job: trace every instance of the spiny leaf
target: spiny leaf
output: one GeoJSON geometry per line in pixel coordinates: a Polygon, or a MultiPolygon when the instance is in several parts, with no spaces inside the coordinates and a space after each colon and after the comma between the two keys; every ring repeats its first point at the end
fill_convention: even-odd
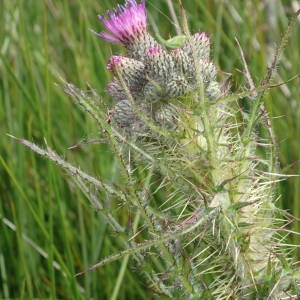
{"type": "Polygon", "coordinates": [[[151,240],[140,244],[137,244],[135,247],[127,249],[111,256],[110,256],[96,264],[87,269],[87,270],[77,273],[76,276],[82,275],[99,267],[101,267],[106,264],[112,262],[121,258],[127,255],[133,254],[140,251],[150,248],[154,246],[158,246],[163,243],[167,241],[171,240],[191,232],[199,226],[203,224],[209,220],[209,218],[219,212],[219,209],[213,209],[209,213],[199,220],[194,224],[183,229],[180,227],[174,232],[168,233],[159,238],[155,240],[151,240]]]}

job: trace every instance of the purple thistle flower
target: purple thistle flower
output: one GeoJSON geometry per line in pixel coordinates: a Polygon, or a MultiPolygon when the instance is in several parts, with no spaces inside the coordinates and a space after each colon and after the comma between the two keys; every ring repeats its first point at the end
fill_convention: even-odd
{"type": "Polygon", "coordinates": [[[111,11],[107,11],[108,20],[103,15],[99,15],[100,20],[107,30],[108,32],[95,33],[102,38],[110,42],[126,44],[132,39],[141,34],[145,31],[147,26],[146,17],[145,0],[141,0],[141,4],[137,4],[135,0],[126,0],[125,5],[118,5],[116,9],[111,11]]]}
{"type": "Polygon", "coordinates": [[[143,61],[148,49],[159,45],[147,31],[147,19],[145,3],[146,0],[142,0],[139,4],[134,0],[126,0],[125,4],[119,5],[113,10],[107,11],[107,18],[103,15],[98,16],[100,20],[105,27],[107,31],[98,33],[92,30],[93,33],[106,40],[113,43],[121,43],[126,47],[129,57],[143,61]]]}
{"type": "Polygon", "coordinates": [[[127,51],[125,56],[111,56],[108,63],[107,68],[114,76],[113,81],[107,85],[106,91],[116,102],[115,106],[109,112],[110,121],[118,127],[137,135],[148,133],[149,127],[139,115],[141,113],[152,121],[170,129],[176,125],[176,118],[177,112],[168,104],[168,100],[182,97],[198,89],[197,69],[199,71],[204,84],[205,92],[208,99],[218,98],[221,94],[219,85],[216,79],[216,68],[209,58],[210,54],[210,39],[208,33],[200,32],[193,35],[179,48],[170,51],[160,44],[148,33],[147,28],[145,0],[126,0],[123,5],[119,5],[113,10],[107,11],[107,17],[99,16],[100,20],[106,28],[106,32],[95,33],[100,37],[110,42],[123,44],[127,51]]]}

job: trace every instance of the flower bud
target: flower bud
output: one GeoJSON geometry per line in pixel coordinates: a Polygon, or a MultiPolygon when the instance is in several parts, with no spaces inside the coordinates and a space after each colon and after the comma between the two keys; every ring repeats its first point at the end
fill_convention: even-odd
{"type": "Polygon", "coordinates": [[[126,93],[122,87],[120,83],[116,78],[115,80],[114,80],[108,84],[107,83],[106,91],[114,100],[118,102],[119,101],[126,99],[127,97],[126,93]]]}
{"type": "Polygon", "coordinates": [[[145,68],[143,63],[137,60],[121,56],[112,56],[109,60],[107,67],[109,71],[113,72],[120,82],[124,82],[128,89],[132,89],[137,90],[141,88],[145,83],[146,79],[145,77],[144,68],[145,68]]]}
{"type": "Polygon", "coordinates": [[[170,98],[177,98],[185,95],[189,90],[188,82],[186,80],[183,76],[179,75],[174,75],[171,79],[166,82],[166,95],[170,98]]]}
{"type": "Polygon", "coordinates": [[[221,96],[221,92],[219,83],[216,81],[211,81],[207,87],[206,90],[207,97],[210,99],[217,99],[221,96]]]}
{"type": "Polygon", "coordinates": [[[176,73],[179,74],[186,76],[187,75],[191,65],[191,62],[186,52],[185,53],[182,49],[178,48],[171,51],[170,54],[172,57],[175,65],[176,73]]]}
{"type": "Polygon", "coordinates": [[[156,47],[149,49],[149,50],[145,58],[145,66],[146,74],[150,81],[153,81],[159,83],[163,83],[174,71],[174,63],[172,57],[167,51],[160,47],[156,47]]]}
{"type": "Polygon", "coordinates": [[[175,107],[170,105],[171,104],[166,104],[161,107],[155,112],[155,116],[154,117],[156,122],[161,126],[165,127],[169,129],[175,128],[175,127],[177,123],[177,114],[178,114],[175,107]]]}
{"type": "Polygon", "coordinates": [[[137,116],[131,104],[128,100],[122,100],[115,105],[113,109],[109,111],[109,117],[111,121],[116,123],[119,127],[128,127],[132,125],[137,119],[137,116]]]}
{"type": "Polygon", "coordinates": [[[202,33],[197,33],[191,36],[191,38],[183,45],[182,50],[190,56],[195,58],[196,59],[202,59],[206,60],[209,59],[210,53],[210,42],[209,35],[204,32],[200,32],[202,33]]]}

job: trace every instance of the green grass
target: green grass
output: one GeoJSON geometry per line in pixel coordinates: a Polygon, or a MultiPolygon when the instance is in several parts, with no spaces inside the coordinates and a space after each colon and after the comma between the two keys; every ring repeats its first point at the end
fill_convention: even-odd
{"type": "MultiPolygon", "coordinates": [[[[110,299],[113,294],[118,299],[150,299],[151,292],[144,287],[143,280],[128,266],[118,290],[118,276],[122,271],[121,260],[77,278],[73,275],[108,255],[124,248],[114,232],[109,231],[101,214],[94,211],[84,196],[60,169],[9,138],[6,133],[31,140],[39,144],[46,143],[75,165],[114,184],[120,179],[115,167],[113,153],[106,144],[91,144],[77,150],[67,150],[68,147],[86,138],[96,138],[98,134],[96,124],[86,117],[58,85],[62,78],[84,89],[93,88],[109,103],[104,91],[110,76],[106,69],[106,63],[111,53],[122,52],[121,47],[109,45],[89,32],[89,27],[99,31],[103,28],[97,19],[97,14],[115,6],[118,1],[66,0],[59,1],[47,0],[1,0],[0,5],[1,24],[0,35],[0,217],[0,298],[32,299],[37,298],[87,299],[92,298],[110,299]],[[43,257],[40,248],[47,257],[43,257]]],[[[246,83],[240,72],[242,65],[234,38],[237,37],[242,47],[255,83],[259,84],[266,72],[266,67],[272,55],[272,50],[282,35],[297,1],[283,0],[264,8],[260,0],[250,1],[197,0],[184,3],[187,14],[191,32],[206,31],[212,35],[215,61],[223,71],[233,73],[233,89],[242,89],[246,83]]],[[[300,95],[299,91],[300,81],[298,77],[286,85],[271,90],[266,97],[266,105],[272,116],[277,117],[273,122],[274,130],[277,137],[280,163],[286,174],[300,174],[300,95]]],[[[299,62],[300,26],[298,22],[284,53],[273,83],[283,82],[300,73],[299,62]]],[[[294,177],[280,183],[280,205],[300,218],[300,178],[294,177]]],[[[149,11],[163,38],[171,37],[175,32],[165,1],[146,1],[149,11]]],[[[114,202],[114,214],[125,226],[129,221],[131,212],[114,202]]],[[[293,229],[300,233],[300,223],[295,222],[293,229]]],[[[300,245],[300,236],[294,238],[293,243],[300,245]]]]}

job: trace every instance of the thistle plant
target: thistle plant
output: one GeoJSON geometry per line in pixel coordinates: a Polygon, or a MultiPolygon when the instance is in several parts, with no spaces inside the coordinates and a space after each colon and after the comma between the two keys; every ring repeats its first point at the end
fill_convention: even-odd
{"type": "Polygon", "coordinates": [[[89,95],[69,83],[64,90],[96,121],[104,141],[110,143],[118,161],[123,184],[117,189],[112,185],[89,175],[66,162],[50,149],[45,150],[23,139],[18,140],[34,151],[49,158],[68,172],[86,194],[92,205],[103,214],[113,231],[123,233],[118,237],[124,242],[124,248],[83,271],[79,275],[121,258],[126,268],[128,260],[135,272],[139,272],[153,294],[178,299],[296,299],[299,295],[300,272],[291,259],[290,250],[285,244],[285,227],[292,217],[276,207],[276,182],[283,178],[278,172],[275,142],[268,115],[263,104],[263,97],[282,50],[296,17],[292,21],[276,53],[273,64],[261,87],[255,87],[245,64],[245,73],[251,89],[241,93],[229,93],[228,80],[219,78],[217,68],[210,58],[211,46],[210,36],[204,32],[190,34],[183,14],[184,39],[180,38],[176,49],[169,49],[157,41],[148,31],[145,1],[127,0],[125,4],[98,17],[107,31],[94,34],[109,42],[122,44],[125,49],[124,55],[114,55],[109,58],[107,67],[113,78],[107,86],[107,93],[114,101],[113,106],[105,112],[106,103],[95,94],[89,95]],[[131,226],[125,228],[112,212],[106,210],[98,197],[89,194],[90,186],[104,190],[113,201],[119,201],[122,205],[130,207],[135,216],[131,226]],[[238,101],[241,97],[248,98],[250,110],[247,114],[239,108],[238,101]]]}

